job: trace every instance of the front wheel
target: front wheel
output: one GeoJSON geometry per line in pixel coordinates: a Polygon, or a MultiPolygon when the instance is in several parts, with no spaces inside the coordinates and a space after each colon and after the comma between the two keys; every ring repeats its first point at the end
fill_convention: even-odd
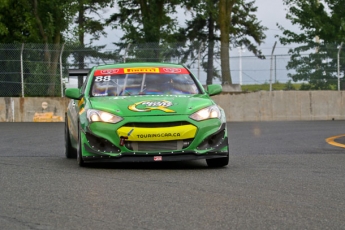
{"type": "Polygon", "coordinates": [[[77,162],[80,167],[84,167],[85,165],[85,163],[82,157],[82,150],[83,152],[82,147],[81,132],[79,129],[78,134],[78,141],[77,156],[77,162]]]}
{"type": "Polygon", "coordinates": [[[76,158],[77,156],[76,149],[73,148],[71,142],[70,138],[70,134],[68,126],[67,113],[65,116],[65,154],[66,158],[76,158]]]}
{"type": "Polygon", "coordinates": [[[214,168],[223,167],[227,165],[228,165],[229,161],[229,155],[226,156],[226,157],[211,159],[206,159],[206,162],[209,167],[214,168]]]}

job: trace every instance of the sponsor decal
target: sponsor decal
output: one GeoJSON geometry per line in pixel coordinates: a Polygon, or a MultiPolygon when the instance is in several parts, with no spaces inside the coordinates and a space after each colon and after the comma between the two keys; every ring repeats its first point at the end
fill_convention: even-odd
{"type": "Polygon", "coordinates": [[[79,115],[80,115],[85,112],[85,109],[83,108],[79,111],[79,115]]]}
{"type": "Polygon", "coordinates": [[[47,111],[49,107],[49,106],[48,102],[44,101],[41,106],[42,106],[42,112],[35,112],[33,119],[34,122],[58,122],[63,121],[63,118],[61,116],[57,116],[55,113],[57,112],[51,112],[47,111]]]}
{"type": "Polygon", "coordinates": [[[163,68],[163,72],[168,73],[181,73],[181,71],[182,73],[181,68],[163,68]]]}
{"type": "Polygon", "coordinates": [[[138,127],[134,128],[125,126],[118,129],[117,133],[119,137],[128,137],[128,141],[155,141],[176,140],[180,140],[194,138],[198,129],[192,125],[186,125],[170,127],[166,127],[162,124],[163,127],[157,128],[144,128],[138,127]]]}
{"type": "Polygon", "coordinates": [[[128,134],[129,137],[131,134],[134,130],[135,129],[131,129],[128,134]]]}
{"type": "Polygon", "coordinates": [[[153,160],[154,158],[154,161],[162,161],[162,156],[154,156],[153,160]]]}
{"type": "Polygon", "coordinates": [[[149,112],[153,110],[159,110],[163,111],[167,113],[173,113],[176,111],[166,108],[172,106],[173,104],[172,102],[164,100],[161,101],[144,101],[138,102],[134,104],[129,106],[128,108],[133,111],[138,112],[149,112]]]}
{"type": "Polygon", "coordinates": [[[159,133],[155,134],[138,134],[135,136],[139,139],[154,138],[158,138],[163,137],[161,138],[170,137],[179,137],[182,135],[179,133],[159,133]]]}
{"type": "Polygon", "coordinates": [[[94,76],[104,76],[116,74],[120,74],[121,69],[104,69],[100,70],[96,70],[94,74],[94,76]]]}
{"type": "Polygon", "coordinates": [[[125,74],[130,73],[159,73],[159,68],[147,67],[143,67],[145,68],[124,68],[124,72],[125,74]]]}
{"type": "Polygon", "coordinates": [[[80,101],[79,99],[78,106],[80,110],[84,105],[84,96],[80,101]]]}
{"type": "Polygon", "coordinates": [[[108,75],[115,74],[119,72],[119,69],[105,69],[107,70],[102,70],[100,71],[102,75],[105,74],[103,75],[108,75]]]}
{"type": "Polygon", "coordinates": [[[189,74],[189,71],[185,68],[176,68],[165,67],[161,68],[161,73],[172,74],[189,74]]]}
{"type": "Polygon", "coordinates": [[[84,96],[81,100],[80,99],[78,103],[79,111],[79,115],[81,115],[85,110],[84,105],[85,107],[84,100],[84,96]]]}
{"type": "Polygon", "coordinates": [[[189,71],[185,68],[164,67],[130,67],[128,68],[119,68],[107,69],[97,70],[94,72],[94,76],[108,76],[118,74],[129,74],[152,73],[171,74],[189,74],[189,71]]]}

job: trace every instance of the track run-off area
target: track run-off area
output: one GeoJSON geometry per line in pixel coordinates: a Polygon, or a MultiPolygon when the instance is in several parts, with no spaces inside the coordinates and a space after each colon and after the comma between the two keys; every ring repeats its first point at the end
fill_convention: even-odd
{"type": "Polygon", "coordinates": [[[0,229],[38,229],[134,229],[196,229],[200,230],[251,229],[345,229],[345,121],[339,120],[328,121],[282,121],[248,122],[228,122],[228,131],[230,150],[230,161],[227,167],[215,169],[208,168],[205,161],[137,163],[121,163],[95,164],[82,168],[78,166],[75,159],[66,159],[64,155],[64,123],[0,123],[0,229]]]}

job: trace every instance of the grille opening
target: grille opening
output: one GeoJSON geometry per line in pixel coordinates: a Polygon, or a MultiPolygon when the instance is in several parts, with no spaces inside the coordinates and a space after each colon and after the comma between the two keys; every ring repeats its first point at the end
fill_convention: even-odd
{"type": "Polygon", "coordinates": [[[193,140],[189,139],[187,140],[167,141],[162,141],[142,142],[136,142],[126,141],[125,144],[126,148],[133,151],[168,151],[181,150],[188,147],[191,143],[192,141],[193,140]]]}

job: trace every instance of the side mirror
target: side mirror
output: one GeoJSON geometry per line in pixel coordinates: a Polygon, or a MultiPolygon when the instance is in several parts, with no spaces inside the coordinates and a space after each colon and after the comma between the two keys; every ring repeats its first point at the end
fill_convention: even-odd
{"type": "Polygon", "coordinates": [[[207,88],[207,93],[211,96],[219,94],[222,92],[222,87],[221,85],[213,84],[212,85],[208,85],[207,88]]]}
{"type": "Polygon", "coordinates": [[[80,93],[80,89],[78,88],[69,88],[65,90],[65,95],[66,97],[71,99],[80,100],[83,95],[80,93]]]}

